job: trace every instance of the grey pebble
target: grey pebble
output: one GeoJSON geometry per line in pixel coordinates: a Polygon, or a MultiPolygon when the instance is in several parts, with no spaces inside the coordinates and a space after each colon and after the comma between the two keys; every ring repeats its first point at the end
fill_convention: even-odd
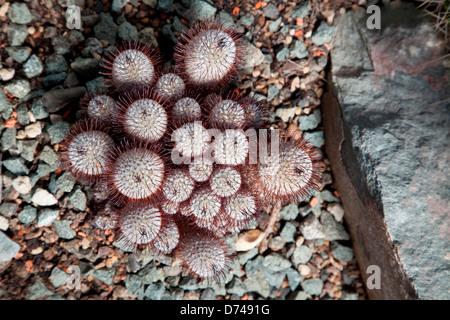
{"type": "Polygon", "coordinates": [[[303,246],[296,247],[291,257],[292,262],[296,268],[299,264],[305,264],[310,260],[312,256],[312,252],[310,248],[302,245],[303,246]]]}
{"type": "Polygon", "coordinates": [[[288,48],[283,45],[279,48],[279,49],[275,51],[275,55],[276,59],[280,62],[283,62],[289,57],[290,53],[289,48],[288,48]]]}
{"type": "Polygon", "coordinates": [[[13,46],[21,46],[24,42],[28,35],[28,29],[26,25],[14,24],[10,24],[8,25],[7,34],[8,40],[10,45],[13,46]]]}
{"type": "Polygon", "coordinates": [[[109,268],[107,269],[99,269],[95,270],[92,272],[92,276],[107,285],[111,285],[113,282],[115,274],[115,269],[113,268],[109,268]]]}
{"type": "Polygon", "coordinates": [[[286,222],[285,226],[283,228],[280,233],[280,236],[288,243],[296,242],[295,241],[294,236],[297,230],[297,227],[295,226],[290,222],[286,222]]]}
{"type": "Polygon", "coordinates": [[[84,211],[86,209],[87,199],[85,194],[81,189],[77,189],[70,195],[69,199],[70,203],[74,206],[74,208],[80,211],[84,211]]]}
{"type": "Polygon", "coordinates": [[[256,274],[252,275],[247,275],[247,278],[244,279],[243,283],[245,287],[246,287],[248,292],[254,292],[259,294],[264,298],[268,298],[268,297],[270,293],[270,285],[269,285],[264,277],[261,272],[257,272],[256,274]]]}
{"type": "Polygon", "coordinates": [[[318,148],[322,147],[324,144],[324,132],[322,131],[316,131],[312,132],[305,132],[305,139],[309,141],[312,145],[318,148]]]}
{"type": "Polygon", "coordinates": [[[53,222],[53,226],[54,226],[56,232],[60,238],[69,240],[73,239],[76,235],[75,231],[71,226],[72,221],[68,220],[58,220],[53,222]]]}
{"type": "Polygon", "coordinates": [[[32,20],[32,16],[26,4],[24,3],[13,3],[10,7],[8,11],[8,17],[13,23],[22,24],[26,24],[31,22],[32,20]]]}
{"type": "Polygon", "coordinates": [[[21,79],[15,79],[8,83],[4,88],[9,94],[20,99],[26,97],[31,90],[30,84],[27,80],[21,79]]]}
{"type": "Polygon", "coordinates": [[[69,171],[65,171],[61,176],[57,178],[56,183],[56,187],[60,190],[64,192],[71,192],[76,182],[76,180],[73,176],[69,171]]]}
{"type": "Polygon", "coordinates": [[[66,122],[61,121],[59,122],[54,123],[56,124],[50,125],[47,129],[47,131],[50,137],[51,142],[54,143],[58,143],[65,139],[68,133],[69,129],[69,124],[66,122]]]}
{"type": "Polygon", "coordinates": [[[269,24],[269,28],[268,28],[270,32],[276,32],[279,28],[282,21],[282,17],[279,17],[279,18],[269,24]]]}
{"type": "Polygon", "coordinates": [[[264,258],[263,267],[270,270],[274,272],[285,270],[286,270],[291,266],[291,262],[280,254],[275,252],[268,255],[264,258]]]}
{"type": "Polygon", "coordinates": [[[273,85],[272,84],[268,86],[267,99],[268,102],[272,101],[279,93],[281,91],[273,85]]]}
{"type": "Polygon", "coordinates": [[[27,161],[31,161],[30,162],[34,160],[34,153],[38,144],[38,141],[34,140],[22,140],[22,151],[20,155],[23,158],[27,161]]]}
{"type": "Polygon", "coordinates": [[[299,119],[299,127],[301,131],[304,131],[316,129],[320,123],[322,119],[321,118],[321,113],[319,109],[315,109],[311,114],[307,115],[302,115],[299,119]]]}
{"type": "Polygon", "coordinates": [[[7,170],[16,175],[26,175],[29,173],[29,169],[25,166],[24,159],[19,157],[11,157],[3,161],[3,165],[7,170]]]}
{"type": "Polygon", "coordinates": [[[16,256],[20,249],[20,245],[15,242],[11,239],[4,233],[0,230],[0,262],[3,262],[8,261],[16,256]]]}
{"type": "Polygon", "coordinates": [[[321,279],[317,278],[313,278],[311,279],[307,279],[302,282],[301,285],[304,291],[312,295],[320,295],[322,291],[323,287],[323,283],[321,279]]]}
{"type": "Polygon", "coordinates": [[[350,248],[342,245],[336,242],[335,241],[332,245],[331,254],[332,252],[333,257],[339,260],[348,262],[349,261],[353,260],[354,256],[353,254],[353,250],[350,248]]]}
{"type": "Polygon", "coordinates": [[[286,276],[289,283],[289,285],[292,291],[295,291],[298,286],[303,279],[304,278],[299,272],[292,268],[289,268],[286,273],[286,276]]]}
{"type": "Polygon", "coordinates": [[[279,11],[277,7],[273,3],[269,3],[263,10],[264,13],[267,18],[272,19],[276,19],[279,15],[279,11]]]}
{"type": "Polygon", "coordinates": [[[157,10],[158,10],[164,13],[169,13],[173,11],[174,10],[173,1],[174,0],[158,0],[157,5],[157,10]]]}
{"type": "Polygon", "coordinates": [[[296,58],[301,59],[308,57],[309,53],[306,46],[302,41],[298,40],[294,40],[290,47],[290,55],[296,58]]]}
{"type": "Polygon", "coordinates": [[[56,219],[59,215],[59,210],[51,209],[43,209],[38,212],[37,221],[37,226],[40,227],[46,226],[52,224],[56,219]]]}
{"type": "Polygon", "coordinates": [[[323,226],[323,232],[325,236],[324,238],[331,241],[334,240],[348,240],[350,239],[349,235],[345,229],[344,225],[340,223],[338,223],[330,213],[326,211],[322,211],[320,218],[320,220],[323,226]]]}
{"type": "Polygon", "coordinates": [[[64,285],[66,285],[70,277],[70,275],[63,271],[63,270],[56,266],[57,267],[54,267],[50,275],[49,279],[52,284],[55,288],[58,288],[64,285]]]}
{"type": "Polygon", "coordinates": [[[32,222],[36,219],[37,214],[37,210],[35,207],[28,205],[23,208],[23,209],[18,215],[18,220],[25,224],[28,224],[32,222]]]}
{"type": "Polygon", "coordinates": [[[16,110],[17,114],[17,121],[18,121],[20,125],[25,126],[29,124],[30,122],[30,117],[28,111],[29,111],[27,105],[24,103],[20,103],[16,110]]]}
{"type": "Polygon", "coordinates": [[[283,237],[279,236],[275,236],[269,240],[268,246],[273,250],[280,250],[285,246],[286,242],[286,241],[283,237]]]}
{"type": "Polygon", "coordinates": [[[110,45],[114,45],[118,28],[118,27],[115,23],[112,16],[108,13],[101,12],[99,16],[100,16],[99,22],[94,26],[94,33],[96,38],[107,41],[110,45]]]}
{"type": "Polygon", "coordinates": [[[19,63],[22,63],[26,61],[30,55],[31,53],[31,49],[28,47],[6,47],[5,49],[10,57],[14,59],[13,60],[19,63]]]}
{"type": "Polygon", "coordinates": [[[17,131],[15,127],[11,127],[13,128],[6,128],[3,133],[1,137],[1,144],[3,152],[8,150],[16,145],[16,137],[17,131]]]}
{"type": "Polygon", "coordinates": [[[9,217],[15,213],[16,213],[19,207],[17,203],[13,202],[3,202],[0,206],[0,214],[6,217],[9,217]]]}
{"type": "Polygon", "coordinates": [[[48,146],[44,146],[38,157],[39,159],[40,160],[50,165],[53,165],[59,158],[59,157],[52,148],[48,146]]]}
{"type": "Polygon", "coordinates": [[[35,119],[38,120],[46,119],[49,115],[41,99],[38,99],[32,104],[31,111],[35,119]]]}
{"type": "Polygon", "coordinates": [[[213,17],[217,11],[216,7],[212,5],[206,1],[202,0],[191,0],[190,3],[190,9],[186,11],[185,16],[188,20],[192,22],[196,20],[205,20],[213,17]]]}
{"type": "Polygon", "coordinates": [[[245,285],[241,279],[237,277],[234,277],[227,287],[227,293],[231,294],[235,294],[241,297],[242,296],[247,292],[247,289],[245,285]]]}
{"type": "Polygon", "coordinates": [[[61,36],[57,35],[59,36],[53,37],[51,38],[51,42],[55,51],[56,54],[64,55],[70,53],[70,48],[71,46],[68,39],[65,37],[61,36]]]}
{"type": "Polygon", "coordinates": [[[297,217],[300,211],[298,205],[294,203],[293,203],[283,207],[280,211],[280,217],[285,220],[295,220],[297,217]]]}
{"type": "Polygon", "coordinates": [[[68,65],[66,60],[63,55],[59,54],[55,54],[48,56],[45,61],[45,70],[47,74],[57,74],[68,71],[68,65]]]}
{"type": "Polygon", "coordinates": [[[161,282],[157,282],[157,283],[150,284],[146,289],[144,293],[144,296],[151,300],[161,300],[166,290],[164,285],[161,282]]]}
{"type": "Polygon", "coordinates": [[[118,29],[118,35],[120,39],[125,40],[133,40],[137,39],[138,35],[138,31],[136,26],[133,25],[127,21],[126,21],[121,24],[120,25],[118,29]]]}
{"type": "Polygon", "coordinates": [[[115,12],[116,12],[122,9],[129,1],[130,0],[113,0],[112,2],[111,9],[115,12]]]}
{"type": "Polygon", "coordinates": [[[306,17],[311,9],[310,2],[309,0],[307,1],[303,1],[296,6],[297,7],[293,9],[291,15],[292,18],[302,18],[306,17]]]}
{"type": "Polygon", "coordinates": [[[302,291],[297,291],[299,292],[295,292],[291,295],[290,300],[307,300],[308,298],[308,296],[306,292],[302,291]]]}
{"type": "Polygon", "coordinates": [[[84,77],[91,77],[97,75],[100,67],[99,64],[99,60],[92,58],[78,58],[70,64],[71,69],[77,73],[84,77]]]}
{"type": "Polygon", "coordinates": [[[84,95],[86,91],[85,87],[80,86],[78,87],[58,89],[51,90],[43,94],[42,101],[48,112],[52,113],[57,111],[63,108],[68,104],[73,101],[79,99],[84,95]]]}
{"type": "Polygon", "coordinates": [[[33,54],[30,57],[27,61],[23,66],[24,70],[25,73],[28,78],[32,78],[37,76],[41,74],[43,71],[43,65],[41,61],[37,56],[33,54]]]}
{"type": "Polygon", "coordinates": [[[335,31],[335,27],[333,26],[328,25],[325,21],[322,21],[317,29],[312,35],[311,40],[314,44],[319,45],[323,45],[323,44],[331,42],[332,39],[335,31]]]}

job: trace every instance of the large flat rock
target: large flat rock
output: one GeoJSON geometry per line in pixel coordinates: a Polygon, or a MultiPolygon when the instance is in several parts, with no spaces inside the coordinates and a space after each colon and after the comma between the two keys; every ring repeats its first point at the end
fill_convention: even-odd
{"type": "Polygon", "coordinates": [[[444,42],[435,31],[431,22],[411,4],[395,3],[381,10],[381,30],[369,30],[365,24],[369,15],[362,8],[345,14],[338,23],[331,51],[331,70],[329,76],[329,91],[324,95],[323,108],[326,142],[326,149],[346,213],[345,219],[355,244],[355,252],[364,278],[371,275],[364,272],[371,265],[379,266],[381,275],[381,289],[368,289],[369,296],[378,299],[450,299],[450,269],[449,204],[450,198],[449,177],[450,89],[449,82],[449,57],[443,57],[444,42]]]}

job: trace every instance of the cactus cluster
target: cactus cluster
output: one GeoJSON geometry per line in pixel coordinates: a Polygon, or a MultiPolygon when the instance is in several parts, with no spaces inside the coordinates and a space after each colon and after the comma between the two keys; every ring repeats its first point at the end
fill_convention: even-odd
{"type": "MultiPolygon", "coordinates": [[[[107,91],[86,98],[87,117],[72,127],[64,143],[62,157],[64,166],[81,182],[93,186],[94,194],[92,206],[95,216],[93,220],[97,228],[115,230],[117,243],[126,251],[171,254],[180,260],[186,271],[199,280],[218,279],[230,269],[232,259],[224,240],[227,235],[243,231],[267,203],[301,201],[318,187],[322,170],[319,152],[301,137],[295,141],[284,134],[267,144],[268,149],[277,144],[276,152],[262,156],[259,131],[268,126],[268,112],[264,103],[225,89],[241,68],[245,51],[242,36],[231,27],[226,29],[218,20],[197,23],[182,35],[175,49],[175,65],[169,70],[163,68],[161,55],[151,45],[139,42],[124,42],[103,57],[101,73],[106,77],[107,91]],[[249,129],[256,134],[248,135],[249,129]]],[[[273,135],[273,131],[265,130],[267,139],[273,135]]]]}

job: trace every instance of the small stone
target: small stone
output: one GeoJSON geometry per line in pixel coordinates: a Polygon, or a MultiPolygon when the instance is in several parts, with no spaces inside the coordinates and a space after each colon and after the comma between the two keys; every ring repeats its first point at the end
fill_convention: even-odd
{"type": "Polygon", "coordinates": [[[139,40],[150,43],[157,48],[159,45],[154,33],[154,29],[151,27],[146,27],[139,31],[137,36],[139,40]]]}
{"type": "Polygon", "coordinates": [[[94,78],[94,79],[87,82],[86,83],[86,87],[87,89],[90,94],[94,95],[98,92],[101,92],[102,90],[105,86],[104,82],[104,78],[101,76],[100,77],[94,78]]]}
{"type": "Polygon", "coordinates": [[[71,227],[72,221],[68,220],[58,220],[53,222],[53,226],[54,226],[56,232],[60,238],[69,240],[73,239],[76,235],[76,234],[75,230],[71,227]]]}
{"type": "Polygon", "coordinates": [[[290,267],[291,267],[291,262],[278,253],[272,253],[270,254],[264,258],[263,267],[275,272],[279,271],[286,270],[290,267]]]}
{"type": "Polygon", "coordinates": [[[42,101],[48,112],[52,113],[58,111],[64,107],[71,102],[81,98],[86,92],[86,88],[80,86],[78,87],[59,89],[55,89],[44,93],[42,97],[42,101]]]}
{"type": "Polygon", "coordinates": [[[37,217],[37,224],[35,224],[39,227],[41,227],[49,225],[53,223],[59,215],[59,210],[49,209],[42,209],[44,210],[40,210],[37,217]]]}
{"type": "Polygon", "coordinates": [[[130,0],[113,0],[111,7],[111,9],[115,12],[116,12],[122,9],[129,1],[130,0]]]}
{"type": "Polygon", "coordinates": [[[174,0],[158,0],[157,9],[157,10],[162,12],[165,13],[169,13],[173,11],[174,10],[173,1],[174,0]]]}
{"type": "Polygon", "coordinates": [[[321,114],[319,109],[315,109],[314,112],[308,115],[302,115],[299,119],[299,127],[301,131],[304,131],[316,129],[320,123],[322,119],[321,118],[321,114]]]}
{"type": "Polygon", "coordinates": [[[28,47],[6,47],[5,49],[10,57],[14,59],[13,60],[19,63],[23,63],[27,60],[31,53],[31,49],[28,47]]]}
{"type": "Polygon", "coordinates": [[[269,285],[264,277],[261,272],[257,272],[256,274],[249,276],[248,277],[244,279],[243,283],[245,287],[246,287],[248,292],[255,292],[259,294],[264,298],[268,297],[270,293],[270,285],[269,285]]]}
{"type": "Polygon", "coordinates": [[[150,299],[151,300],[161,300],[166,290],[164,285],[160,282],[158,282],[156,283],[150,284],[147,288],[144,293],[144,296],[150,299]]]}
{"type": "Polygon", "coordinates": [[[30,85],[28,81],[23,79],[16,79],[7,84],[4,88],[9,94],[20,99],[25,97],[26,96],[30,93],[31,89],[30,85]]]}
{"type": "Polygon", "coordinates": [[[42,206],[50,206],[54,205],[58,202],[56,198],[50,193],[46,190],[44,189],[38,188],[31,199],[31,201],[37,205],[42,206]]]}
{"type": "Polygon", "coordinates": [[[290,52],[288,48],[283,45],[282,45],[280,49],[278,50],[276,50],[275,56],[278,61],[280,62],[284,62],[289,56],[290,52]]]}
{"type": "Polygon", "coordinates": [[[328,190],[324,190],[320,192],[320,199],[327,202],[337,202],[341,201],[328,190]]]}
{"type": "Polygon", "coordinates": [[[37,214],[37,210],[35,207],[28,205],[29,206],[25,206],[22,211],[18,214],[18,219],[24,224],[28,224],[32,222],[36,219],[37,214]]]}
{"type": "Polygon", "coordinates": [[[269,102],[271,101],[279,94],[280,90],[274,85],[269,85],[268,88],[267,97],[267,101],[269,102]]]}
{"type": "Polygon", "coordinates": [[[340,223],[338,223],[330,213],[326,211],[322,211],[320,216],[320,220],[322,224],[323,228],[323,232],[325,236],[324,239],[332,241],[333,240],[348,240],[350,239],[349,235],[346,231],[344,226],[340,223]]]}
{"type": "Polygon", "coordinates": [[[186,17],[192,22],[196,20],[206,20],[212,18],[215,14],[217,10],[216,7],[215,7],[206,1],[202,0],[191,0],[190,3],[190,8],[186,13],[186,17]]]}
{"type": "Polygon", "coordinates": [[[253,15],[248,13],[244,15],[240,18],[240,23],[247,27],[251,27],[255,19],[253,15]]]}
{"type": "Polygon", "coordinates": [[[85,194],[79,189],[78,189],[70,196],[69,201],[71,202],[75,209],[78,209],[79,211],[83,211],[86,209],[87,199],[85,194]]]}
{"type": "Polygon", "coordinates": [[[8,229],[9,225],[9,219],[3,216],[0,216],[0,230],[6,231],[8,229]]]}
{"type": "Polygon", "coordinates": [[[335,31],[335,27],[333,26],[328,25],[326,22],[322,21],[317,29],[313,34],[311,38],[312,42],[317,45],[322,45],[326,43],[330,43],[333,37],[335,31]]]}
{"type": "Polygon", "coordinates": [[[9,217],[15,213],[16,213],[19,207],[17,203],[13,202],[5,202],[0,205],[0,214],[1,214],[6,217],[9,217]]]}
{"type": "Polygon", "coordinates": [[[306,132],[304,138],[308,141],[314,146],[318,148],[322,147],[324,144],[324,132],[322,131],[316,131],[312,132],[306,132]]]}
{"type": "Polygon", "coordinates": [[[238,295],[240,297],[244,295],[247,291],[247,289],[244,283],[238,277],[234,277],[232,281],[230,283],[227,288],[227,293],[232,294],[238,295]]]}
{"type": "MultiPolygon", "coordinates": [[[[293,108],[277,108],[275,113],[277,117],[281,118],[283,122],[284,122],[288,123],[290,119],[294,118],[296,116],[296,112],[297,108],[295,107],[291,107],[293,108]]],[[[269,87],[270,89],[270,86],[269,87]]]]}
{"type": "Polygon", "coordinates": [[[323,287],[323,283],[321,279],[317,278],[313,278],[311,279],[307,279],[302,282],[301,285],[304,291],[312,295],[320,295],[322,291],[323,287]]]}
{"type": "Polygon", "coordinates": [[[45,298],[53,295],[53,292],[47,288],[40,277],[38,276],[34,283],[28,288],[28,293],[25,297],[29,300],[35,300],[45,298]]]}
{"type": "Polygon", "coordinates": [[[15,127],[11,127],[13,128],[6,128],[1,137],[1,144],[3,152],[8,150],[16,145],[16,137],[17,131],[15,127]]]}
{"type": "Polygon", "coordinates": [[[306,292],[302,291],[298,291],[293,294],[291,299],[294,300],[307,300],[308,298],[308,296],[306,292]]]}
{"type": "Polygon", "coordinates": [[[290,47],[290,55],[296,58],[301,59],[308,57],[309,53],[306,46],[303,42],[299,40],[295,40],[290,47]]]}
{"type": "Polygon", "coordinates": [[[52,37],[51,41],[56,54],[64,55],[70,53],[70,48],[71,46],[68,39],[66,37],[60,36],[55,36],[57,37],[52,37]]]}
{"type": "Polygon", "coordinates": [[[270,32],[276,32],[279,28],[282,21],[282,17],[279,17],[279,18],[269,24],[269,28],[268,28],[270,32]]]}
{"type": "Polygon", "coordinates": [[[44,147],[40,153],[39,156],[39,160],[40,160],[50,165],[53,165],[59,158],[59,156],[54,152],[52,148],[48,146],[44,146],[44,147]]]}
{"type": "Polygon", "coordinates": [[[1,231],[0,232],[0,262],[5,262],[10,260],[16,256],[20,249],[20,245],[15,242],[12,240],[6,235],[1,231]]]}
{"type": "Polygon", "coordinates": [[[100,18],[99,21],[94,27],[94,33],[96,38],[107,41],[110,45],[114,45],[118,28],[118,27],[115,23],[112,17],[109,13],[105,13],[103,12],[99,14],[100,18]]]}
{"type": "Polygon", "coordinates": [[[309,13],[311,9],[310,2],[309,0],[307,1],[303,1],[297,5],[295,9],[292,10],[291,17],[294,18],[305,18],[309,13]]]}
{"type": "Polygon", "coordinates": [[[266,17],[270,19],[274,19],[278,18],[279,14],[279,10],[278,9],[273,3],[269,3],[263,10],[264,13],[266,17]]]}
{"type": "Polygon", "coordinates": [[[14,78],[15,73],[15,69],[11,68],[3,68],[5,69],[0,69],[0,80],[5,81],[5,82],[10,80],[14,78]]]}
{"type": "Polygon", "coordinates": [[[280,211],[280,217],[285,220],[295,220],[297,217],[300,211],[298,205],[294,203],[293,203],[283,207],[280,211]]]}
{"type": "Polygon", "coordinates": [[[58,267],[54,267],[49,278],[50,281],[55,288],[58,288],[64,285],[66,285],[70,277],[68,274],[58,267]]]}
{"type": "Polygon", "coordinates": [[[23,66],[25,74],[29,78],[35,77],[39,75],[43,72],[43,65],[39,58],[35,55],[33,54],[27,61],[23,66]]]}
{"type": "Polygon", "coordinates": [[[291,257],[292,262],[296,267],[300,264],[305,264],[310,260],[312,256],[312,252],[310,248],[302,245],[302,246],[295,248],[295,249],[291,257]]]}
{"type": "Polygon", "coordinates": [[[47,74],[57,74],[68,71],[68,65],[63,55],[59,54],[54,54],[49,56],[48,56],[45,61],[45,70],[47,74]]]}
{"type": "Polygon", "coordinates": [[[94,270],[92,274],[93,277],[99,280],[108,286],[112,284],[114,279],[115,273],[115,269],[113,268],[110,268],[106,269],[102,269],[94,270]]]}
{"type": "Polygon", "coordinates": [[[38,120],[46,119],[49,115],[41,99],[37,99],[33,104],[31,108],[31,111],[35,119],[38,120]]]}
{"type": "Polygon", "coordinates": [[[3,166],[12,173],[16,175],[26,175],[29,173],[29,169],[25,166],[24,161],[24,159],[17,157],[11,157],[3,161],[3,166]]]}
{"type": "Polygon", "coordinates": [[[10,7],[8,13],[8,17],[13,23],[22,24],[26,24],[31,22],[32,20],[32,16],[26,4],[24,3],[13,3],[10,7]]]}
{"type": "Polygon", "coordinates": [[[337,222],[341,222],[344,216],[344,209],[340,203],[329,203],[327,206],[326,210],[331,213],[337,222]]]}
{"type": "Polygon", "coordinates": [[[277,250],[281,250],[284,246],[286,244],[286,240],[284,240],[284,238],[280,236],[276,236],[271,239],[270,240],[268,244],[269,248],[276,251],[277,250]]]}
{"type": "Polygon", "coordinates": [[[34,153],[38,144],[38,141],[34,140],[26,140],[22,141],[22,151],[20,155],[21,157],[27,161],[33,161],[34,159],[34,153]]]}
{"type": "Polygon", "coordinates": [[[136,26],[133,25],[127,21],[125,21],[119,26],[118,31],[118,35],[120,39],[125,40],[133,40],[137,39],[138,35],[138,31],[136,26]]]}
{"type": "Polygon", "coordinates": [[[22,103],[21,105],[20,103],[16,110],[17,114],[17,121],[18,121],[20,125],[24,126],[29,124],[30,122],[30,118],[29,111],[26,104],[22,103]]]}
{"type": "Polygon", "coordinates": [[[313,215],[308,215],[301,223],[299,228],[303,236],[306,240],[310,240],[326,238],[324,233],[323,228],[318,219],[313,215]]]}
{"type": "Polygon", "coordinates": [[[246,56],[245,63],[243,67],[245,69],[251,69],[259,65],[264,62],[265,57],[261,50],[257,47],[251,43],[247,41],[246,52],[246,56]]]}
{"type": "Polygon", "coordinates": [[[41,123],[39,121],[26,126],[24,131],[27,137],[30,138],[35,138],[42,133],[41,123]]]}
{"type": "Polygon", "coordinates": [[[65,139],[68,133],[69,129],[69,125],[67,122],[59,121],[54,124],[49,126],[47,130],[48,133],[50,137],[51,142],[54,143],[58,143],[65,139]]]}
{"type": "Polygon", "coordinates": [[[12,185],[15,190],[21,194],[26,194],[30,192],[32,188],[32,187],[29,176],[20,176],[12,180],[12,185]]]}
{"type": "Polygon", "coordinates": [[[290,222],[286,222],[285,226],[283,228],[280,233],[280,235],[287,243],[291,243],[295,242],[294,236],[297,230],[297,228],[290,222]]]}
{"type": "Polygon", "coordinates": [[[58,189],[64,192],[71,192],[76,182],[76,180],[73,176],[69,171],[65,171],[56,181],[56,185],[58,189]]]}
{"type": "Polygon", "coordinates": [[[333,242],[331,252],[334,258],[339,260],[348,262],[354,259],[353,251],[351,248],[344,246],[336,242],[333,242]]]}
{"type": "Polygon", "coordinates": [[[289,284],[290,287],[292,291],[296,290],[296,289],[300,283],[303,278],[303,276],[298,273],[300,272],[298,272],[292,268],[289,268],[286,273],[286,276],[288,280],[289,284]]]}
{"type": "Polygon", "coordinates": [[[7,35],[10,46],[21,46],[24,42],[28,35],[28,29],[26,25],[13,24],[9,24],[8,27],[7,31],[7,35]]]}

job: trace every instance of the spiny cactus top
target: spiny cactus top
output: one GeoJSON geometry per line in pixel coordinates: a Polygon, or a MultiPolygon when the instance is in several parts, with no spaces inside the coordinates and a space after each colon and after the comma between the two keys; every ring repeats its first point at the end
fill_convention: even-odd
{"type": "Polygon", "coordinates": [[[184,33],[176,47],[175,65],[170,72],[162,73],[161,59],[157,51],[148,44],[137,42],[126,42],[118,45],[116,50],[106,55],[102,62],[102,71],[109,89],[100,95],[88,98],[87,104],[87,119],[72,127],[62,154],[66,169],[71,171],[80,182],[93,185],[94,195],[91,207],[96,214],[94,224],[101,229],[114,229],[116,233],[116,244],[126,251],[172,254],[179,258],[186,270],[199,280],[217,279],[226,274],[232,264],[229,250],[222,238],[245,229],[266,203],[304,201],[319,185],[322,168],[319,152],[301,137],[297,140],[288,139],[283,133],[273,141],[261,141],[258,130],[264,130],[268,120],[268,113],[264,103],[249,97],[220,90],[238,73],[243,57],[243,46],[240,35],[231,28],[223,28],[219,21],[202,21],[184,33]],[[278,150],[266,151],[278,145],[278,150]]]}

